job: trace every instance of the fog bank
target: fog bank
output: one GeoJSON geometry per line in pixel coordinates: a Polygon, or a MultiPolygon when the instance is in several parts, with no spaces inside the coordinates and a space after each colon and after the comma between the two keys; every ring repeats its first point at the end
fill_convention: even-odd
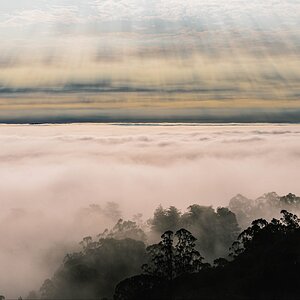
{"type": "Polygon", "coordinates": [[[205,205],[227,206],[229,199],[239,192],[250,198],[255,198],[266,192],[275,191],[279,194],[300,193],[298,178],[300,163],[300,125],[173,125],[121,125],[71,124],[69,125],[0,125],[0,199],[1,203],[0,218],[0,292],[7,297],[25,296],[29,290],[39,287],[45,278],[51,276],[60,263],[65,253],[75,248],[83,236],[101,233],[105,227],[110,226],[121,216],[129,218],[138,213],[143,213],[144,219],[149,218],[160,203],[165,207],[172,205],[182,209],[194,203],[205,205]]]}

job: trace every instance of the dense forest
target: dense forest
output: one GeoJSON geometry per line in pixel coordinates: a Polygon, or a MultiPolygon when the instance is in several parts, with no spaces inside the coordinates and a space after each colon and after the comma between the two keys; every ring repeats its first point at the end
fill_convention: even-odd
{"type": "Polygon", "coordinates": [[[117,285],[114,296],[114,300],[137,299],[249,299],[299,299],[300,238],[300,219],[295,215],[283,210],[281,218],[269,222],[264,219],[258,219],[252,222],[252,225],[242,232],[232,246],[230,254],[231,259],[219,258],[214,261],[213,265],[203,262],[203,258],[195,248],[195,239],[189,231],[181,229],[174,234],[170,231],[163,233],[161,243],[147,247],[150,263],[143,266],[144,273],[124,280],[117,285]]]}
{"type": "Polygon", "coordinates": [[[127,221],[120,219],[113,228],[107,229],[96,237],[85,237],[80,243],[81,250],[66,255],[63,262],[51,279],[46,279],[40,289],[29,293],[27,299],[113,299],[118,300],[151,299],[297,299],[300,291],[298,274],[300,263],[300,221],[296,215],[300,209],[300,197],[290,194],[281,197],[274,193],[268,193],[254,201],[238,195],[231,200],[228,207],[214,208],[193,204],[183,213],[175,207],[164,208],[159,206],[149,221],[143,222],[140,218],[127,221]]]}

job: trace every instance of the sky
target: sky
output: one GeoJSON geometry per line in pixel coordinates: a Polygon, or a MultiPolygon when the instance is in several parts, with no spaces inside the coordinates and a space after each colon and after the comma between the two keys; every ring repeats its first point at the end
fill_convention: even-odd
{"type": "Polygon", "coordinates": [[[192,204],[211,205],[215,208],[228,205],[230,199],[239,193],[251,199],[255,199],[265,193],[276,192],[280,195],[291,193],[300,194],[299,177],[300,159],[300,125],[239,125],[231,126],[224,124],[217,126],[196,124],[177,126],[173,124],[138,126],[127,125],[83,124],[55,125],[0,125],[0,183],[1,199],[0,222],[0,292],[8,298],[17,298],[21,295],[25,298],[30,290],[39,288],[46,278],[51,277],[62,261],[65,254],[77,249],[82,238],[89,235],[95,236],[107,228],[111,228],[118,218],[130,219],[141,212],[143,221],[149,219],[160,204],[165,208],[174,205],[183,212],[192,204]]]}
{"type": "Polygon", "coordinates": [[[264,1],[228,0],[181,1],[177,0],[71,0],[11,0],[0,2],[0,123],[20,123],[37,122],[41,123],[96,122],[183,121],[196,122],[300,122],[300,0],[268,0],[264,1]]]}

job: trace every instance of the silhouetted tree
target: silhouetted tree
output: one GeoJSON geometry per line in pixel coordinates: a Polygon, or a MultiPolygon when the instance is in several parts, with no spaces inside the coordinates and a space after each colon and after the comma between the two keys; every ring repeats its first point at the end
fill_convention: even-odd
{"type": "Polygon", "coordinates": [[[133,277],[126,279],[118,284],[115,289],[114,300],[136,300],[152,298],[153,297],[152,292],[156,289],[164,284],[163,279],[159,277],[151,275],[142,274],[142,275],[133,276],[133,277]]]}
{"type": "Polygon", "coordinates": [[[165,278],[172,281],[174,274],[174,258],[173,235],[173,231],[166,231],[161,237],[162,241],[157,244],[152,245],[147,247],[146,250],[150,259],[150,264],[144,264],[142,267],[145,273],[153,275],[159,277],[165,278]]]}
{"type": "Polygon", "coordinates": [[[181,229],[176,232],[175,236],[177,237],[177,243],[175,247],[175,251],[174,260],[176,272],[175,270],[176,276],[187,273],[198,272],[203,266],[203,258],[200,254],[195,248],[196,244],[195,243],[196,239],[187,229],[181,229]]]}
{"type": "Polygon", "coordinates": [[[161,237],[162,239],[160,243],[149,246],[146,250],[150,258],[150,263],[141,266],[145,273],[164,278],[168,280],[173,280],[173,278],[182,274],[196,272],[202,268],[203,264],[202,262],[203,258],[197,250],[195,250],[195,243],[196,239],[187,229],[180,229],[175,233],[176,243],[174,246],[174,235],[172,231],[166,231],[161,237]]]}
{"type": "Polygon", "coordinates": [[[215,259],[213,263],[214,267],[219,268],[223,268],[229,264],[229,261],[227,259],[223,258],[217,258],[219,259],[215,259]]]}
{"type": "Polygon", "coordinates": [[[298,230],[300,226],[300,220],[297,216],[297,215],[291,213],[285,210],[282,210],[281,212],[283,215],[280,219],[282,223],[285,227],[286,230],[290,232],[290,231],[294,232],[297,228],[298,230]]]}
{"type": "Polygon", "coordinates": [[[242,253],[246,251],[251,251],[254,249],[265,246],[267,242],[268,243],[274,242],[274,240],[279,240],[284,238],[288,235],[294,234],[295,230],[299,229],[300,219],[295,215],[286,211],[287,210],[282,210],[281,213],[283,216],[279,219],[274,219],[270,222],[264,219],[258,219],[253,221],[251,226],[249,227],[240,234],[236,242],[233,243],[231,250],[231,256],[236,257],[242,253]]]}
{"type": "MultiPolygon", "coordinates": [[[[264,219],[258,219],[252,222],[251,226],[242,232],[232,247],[232,261],[221,258],[214,260],[214,268],[205,268],[202,263],[200,270],[193,272],[185,272],[177,276],[179,272],[175,271],[171,285],[162,280],[162,284],[154,285],[144,296],[140,289],[136,288],[134,293],[129,297],[124,299],[129,300],[142,298],[147,300],[166,299],[187,299],[194,300],[199,299],[228,300],[250,300],[255,299],[264,300],[279,299],[298,300],[300,292],[299,280],[300,260],[300,219],[292,213],[282,209],[280,219],[273,219],[269,222],[264,219]]],[[[182,234],[184,241],[182,248],[193,249],[195,241],[183,229],[182,234]],[[185,238],[186,233],[190,238],[185,238]]],[[[185,251],[183,256],[177,255],[180,262],[189,257],[190,251],[185,251]]],[[[176,242],[173,246],[174,269],[176,270],[176,242]]],[[[117,285],[126,291],[126,280],[117,285]]],[[[178,269],[185,270],[190,269],[183,267],[191,265],[183,263],[178,269]]],[[[170,234],[166,235],[170,241],[170,234]]],[[[175,233],[174,240],[178,238],[175,233]]]]}

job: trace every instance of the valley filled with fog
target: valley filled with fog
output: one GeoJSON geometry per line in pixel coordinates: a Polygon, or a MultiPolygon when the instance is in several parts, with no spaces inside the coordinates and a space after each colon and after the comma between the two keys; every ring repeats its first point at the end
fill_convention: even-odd
{"type": "Polygon", "coordinates": [[[80,241],[86,236],[94,236],[113,226],[120,218],[144,223],[152,217],[155,210],[160,204],[164,208],[175,206],[184,213],[190,205],[211,206],[215,209],[221,206],[228,207],[236,213],[240,226],[246,226],[265,209],[264,217],[272,217],[270,211],[275,214],[277,205],[272,211],[270,204],[289,193],[300,194],[299,178],[300,156],[300,126],[263,124],[242,125],[168,124],[69,124],[65,125],[0,125],[0,195],[1,199],[0,222],[0,239],[1,291],[8,297],[17,297],[40,287],[44,280],[55,272],[66,253],[78,250],[80,241]],[[241,202],[249,208],[244,211],[237,211],[241,202]]]}

